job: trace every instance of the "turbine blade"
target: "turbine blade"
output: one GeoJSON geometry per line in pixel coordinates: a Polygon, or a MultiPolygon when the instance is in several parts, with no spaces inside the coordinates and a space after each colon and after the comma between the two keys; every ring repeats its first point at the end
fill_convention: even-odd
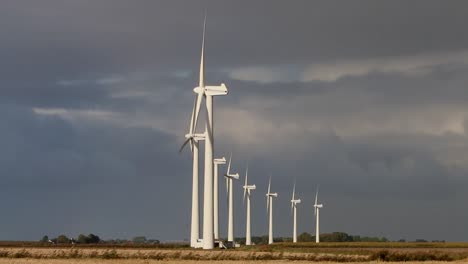
{"type": "Polygon", "coordinates": [[[196,100],[195,108],[195,112],[193,124],[193,130],[192,128],[193,133],[195,133],[197,125],[199,114],[203,97],[203,92],[199,92],[201,93],[198,93],[196,100]]]}
{"type": "Polygon", "coordinates": [[[248,182],[248,162],[246,167],[245,182],[245,186],[247,186],[248,182]]]}
{"type": "Polygon", "coordinates": [[[270,175],[268,187],[268,195],[270,193],[271,183],[271,175],[270,175]]]}
{"type": "Polygon", "coordinates": [[[267,196],[267,214],[269,210],[269,208],[270,196],[267,196]]]}
{"type": "Polygon", "coordinates": [[[229,194],[229,178],[227,177],[225,177],[226,181],[226,192],[228,196],[229,194]]]}
{"type": "Polygon", "coordinates": [[[185,141],[179,150],[179,153],[181,153],[184,148],[187,144],[188,142],[192,140],[192,137],[189,137],[189,138],[185,140],[185,141]]]}
{"type": "Polygon", "coordinates": [[[232,153],[231,151],[228,165],[227,171],[227,175],[231,174],[230,173],[231,163],[232,157],[232,153]]]}
{"type": "Polygon", "coordinates": [[[204,57],[205,41],[206,23],[206,13],[205,16],[203,26],[202,46],[201,55],[200,67],[199,78],[199,87],[204,87],[204,57]]]}
{"type": "Polygon", "coordinates": [[[295,190],[296,182],[294,182],[294,185],[292,195],[292,200],[296,199],[295,198],[295,190]]]}
{"type": "Polygon", "coordinates": [[[317,205],[318,197],[318,186],[316,190],[315,204],[316,205],[317,205]]]}

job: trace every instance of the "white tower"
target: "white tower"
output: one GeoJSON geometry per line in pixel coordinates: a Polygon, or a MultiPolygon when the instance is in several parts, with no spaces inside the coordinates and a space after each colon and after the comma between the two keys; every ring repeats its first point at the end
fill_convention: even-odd
{"type": "Polygon", "coordinates": [[[226,182],[226,187],[228,195],[228,242],[234,242],[234,218],[233,213],[234,215],[233,208],[233,179],[237,180],[239,179],[239,175],[238,173],[232,174],[230,171],[232,158],[232,154],[231,154],[228,165],[227,173],[225,174],[226,182]]]}
{"type": "Polygon", "coordinates": [[[273,242],[273,197],[277,198],[276,197],[279,195],[276,193],[271,193],[271,175],[270,177],[268,187],[268,191],[266,195],[267,197],[267,209],[269,212],[269,242],[267,243],[272,244],[273,242]]]}
{"type": "Polygon", "coordinates": [[[189,129],[189,133],[185,135],[186,140],[179,150],[180,153],[189,141],[192,153],[193,170],[192,173],[192,204],[191,221],[191,225],[190,246],[195,248],[201,246],[198,242],[200,236],[199,227],[199,141],[204,140],[205,134],[195,134],[196,126],[194,122],[194,114],[196,106],[196,101],[192,112],[191,121],[189,129]]]}
{"type": "Polygon", "coordinates": [[[215,240],[219,240],[219,182],[218,173],[219,165],[223,165],[227,163],[225,157],[221,157],[223,158],[214,159],[214,167],[215,165],[214,172],[214,187],[213,191],[214,195],[214,238],[215,240]]]}
{"type": "Polygon", "coordinates": [[[315,200],[314,207],[314,213],[316,217],[316,243],[318,243],[320,242],[319,223],[319,211],[322,207],[323,209],[323,204],[318,204],[318,188],[317,188],[315,200]]]}
{"type": "Polygon", "coordinates": [[[293,191],[292,195],[291,204],[291,209],[293,212],[293,243],[297,243],[297,204],[301,203],[301,200],[299,199],[295,199],[295,186],[296,184],[294,183],[293,191]]]}
{"type": "Polygon", "coordinates": [[[216,96],[227,95],[228,93],[227,87],[223,84],[216,86],[206,86],[204,79],[204,53],[205,39],[206,15],[203,28],[203,36],[200,67],[200,75],[199,86],[194,88],[194,91],[197,95],[196,108],[194,121],[195,125],[197,123],[202,99],[205,98],[206,104],[206,115],[207,113],[205,128],[205,155],[204,188],[203,195],[204,193],[203,216],[203,242],[202,240],[203,249],[214,249],[214,208],[213,181],[214,163],[213,159],[214,147],[214,133],[213,110],[213,97],[216,96]]]}
{"type": "Polygon", "coordinates": [[[248,165],[246,169],[245,179],[245,183],[243,187],[244,189],[244,203],[247,195],[246,224],[246,240],[245,244],[248,245],[252,245],[251,238],[251,207],[250,203],[251,199],[251,191],[256,189],[256,185],[248,185],[248,165]]]}

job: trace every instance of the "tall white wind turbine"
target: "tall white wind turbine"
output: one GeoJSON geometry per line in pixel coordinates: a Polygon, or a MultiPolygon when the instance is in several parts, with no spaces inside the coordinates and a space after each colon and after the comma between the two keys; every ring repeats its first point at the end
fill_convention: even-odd
{"type": "Polygon", "coordinates": [[[195,125],[194,120],[196,104],[196,100],[192,111],[191,120],[189,128],[189,133],[185,135],[186,140],[179,150],[180,153],[186,145],[190,142],[190,146],[191,148],[193,165],[192,178],[192,200],[191,223],[190,247],[200,247],[198,241],[200,237],[199,224],[199,141],[204,140],[206,134],[199,134],[195,133],[196,126],[195,125]]]}
{"type": "Polygon", "coordinates": [[[233,220],[234,222],[233,211],[233,179],[238,180],[239,178],[239,174],[237,173],[234,174],[230,172],[232,156],[232,154],[231,154],[228,165],[227,173],[225,174],[226,182],[226,187],[228,195],[228,242],[234,242],[234,227],[233,220]]]}
{"type": "Polygon", "coordinates": [[[301,200],[299,199],[295,199],[295,191],[296,183],[294,183],[293,191],[292,195],[291,204],[291,208],[293,212],[293,243],[297,243],[297,204],[301,203],[301,200]]]}
{"type": "Polygon", "coordinates": [[[319,225],[319,211],[322,207],[323,209],[323,204],[318,204],[318,189],[317,187],[315,200],[314,207],[314,213],[316,217],[316,243],[318,243],[320,242],[319,225]]]}
{"type": "Polygon", "coordinates": [[[218,175],[218,171],[219,165],[223,165],[227,163],[225,157],[221,157],[223,158],[214,159],[214,167],[215,165],[214,172],[214,191],[213,189],[214,195],[214,238],[215,240],[219,240],[219,185],[218,180],[219,182],[218,175]]]}
{"type": "Polygon", "coordinates": [[[198,87],[193,88],[197,96],[194,122],[196,126],[203,96],[206,101],[206,114],[207,114],[205,126],[205,161],[204,181],[203,228],[203,249],[214,249],[214,224],[213,181],[214,163],[213,159],[214,147],[214,133],[213,110],[213,97],[216,96],[227,95],[228,91],[226,85],[222,83],[220,86],[206,86],[204,78],[204,52],[205,42],[206,20],[206,15],[205,18],[203,28],[203,35],[200,66],[199,83],[198,87]]]}
{"type": "Polygon", "coordinates": [[[273,242],[273,197],[277,197],[279,195],[276,193],[271,193],[271,175],[270,177],[268,187],[268,191],[266,195],[267,197],[267,211],[269,211],[269,242],[267,243],[272,244],[273,242]]]}
{"type": "Polygon", "coordinates": [[[251,199],[251,191],[256,189],[256,185],[248,185],[248,165],[247,165],[245,177],[245,183],[243,187],[244,189],[244,195],[243,197],[244,203],[247,195],[246,224],[246,240],[245,244],[247,245],[251,245],[252,244],[251,239],[251,207],[250,203],[251,199]]]}

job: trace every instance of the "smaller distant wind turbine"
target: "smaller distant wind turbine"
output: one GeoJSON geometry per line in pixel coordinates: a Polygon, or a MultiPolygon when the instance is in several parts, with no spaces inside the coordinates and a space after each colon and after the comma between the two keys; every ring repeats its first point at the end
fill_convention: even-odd
{"type": "Polygon", "coordinates": [[[219,165],[223,165],[227,163],[225,157],[220,158],[214,159],[214,187],[213,191],[214,195],[214,238],[215,240],[219,240],[219,196],[218,169],[219,165]]]}
{"type": "Polygon", "coordinates": [[[293,243],[297,243],[297,204],[301,203],[301,200],[299,199],[295,199],[295,191],[296,183],[294,183],[293,191],[292,195],[291,204],[291,208],[293,215],[293,243]]]}
{"type": "Polygon", "coordinates": [[[273,197],[277,198],[276,197],[279,195],[276,193],[271,193],[271,175],[270,177],[268,187],[268,191],[266,195],[267,197],[267,211],[269,211],[269,242],[267,243],[272,244],[273,242],[273,197]]]}
{"type": "Polygon", "coordinates": [[[228,194],[228,242],[234,242],[234,236],[233,211],[233,180],[239,180],[239,174],[237,173],[233,174],[230,172],[232,156],[232,153],[231,153],[228,165],[227,173],[225,174],[226,182],[226,187],[228,194]]]}
{"type": "Polygon", "coordinates": [[[196,133],[196,124],[194,121],[195,117],[196,99],[195,100],[190,121],[189,132],[185,136],[185,140],[179,151],[180,153],[189,142],[192,155],[192,160],[193,164],[192,169],[192,200],[191,223],[191,232],[190,243],[191,247],[198,247],[198,241],[200,237],[199,222],[199,157],[199,141],[205,140],[205,134],[196,133]]]}
{"type": "Polygon", "coordinates": [[[314,213],[316,217],[316,243],[318,243],[320,242],[319,227],[319,209],[323,208],[323,204],[318,204],[318,189],[317,187],[315,200],[314,207],[314,213]]]}
{"type": "Polygon", "coordinates": [[[250,211],[251,191],[256,189],[256,185],[248,185],[248,165],[247,165],[245,177],[245,183],[243,187],[244,189],[244,195],[243,197],[244,203],[247,195],[247,208],[246,231],[246,245],[250,245],[252,244],[251,239],[251,223],[250,219],[251,219],[250,211]]]}

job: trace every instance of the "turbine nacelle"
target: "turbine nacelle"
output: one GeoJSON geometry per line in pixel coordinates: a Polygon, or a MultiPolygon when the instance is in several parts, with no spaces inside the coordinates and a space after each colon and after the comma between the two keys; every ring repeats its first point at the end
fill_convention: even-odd
{"type": "Polygon", "coordinates": [[[291,200],[291,203],[296,204],[297,204],[301,203],[301,199],[296,199],[298,200],[291,200]]]}
{"type": "Polygon", "coordinates": [[[255,190],[256,189],[256,185],[244,185],[243,188],[247,190],[255,190]]]}
{"type": "Polygon", "coordinates": [[[207,86],[201,87],[199,86],[194,88],[193,91],[197,94],[212,96],[221,96],[226,95],[228,94],[228,90],[225,84],[223,83],[222,83],[218,86],[207,86]]]}
{"type": "Polygon", "coordinates": [[[318,209],[319,208],[323,208],[323,204],[315,204],[314,207],[318,209]]]}
{"type": "Polygon", "coordinates": [[[205,140],[205,135],[204,133],[190,134],[190,133],[185,135],[186,140],[188,140],[192,139],[196,141],[200,141],[205,140]]]}
{"type": "Polygon", "coordinates": [[[225,157],[220,158],[214,159],[214,164],[221,165],[222,165],[226,164],[226,160],[225,157]]]}
{"type": "Polygon", "coordinates": [[[278,194],[276,193],[267,193],[266,196],[269,197],[278,197],[278,194]]]}
{"type": "Polygon", "coordinates": [[[232,179],[239,180],[239,174],[237,173],[235,174],[225,174],[224,176],[229,179],[232,179]]]}

